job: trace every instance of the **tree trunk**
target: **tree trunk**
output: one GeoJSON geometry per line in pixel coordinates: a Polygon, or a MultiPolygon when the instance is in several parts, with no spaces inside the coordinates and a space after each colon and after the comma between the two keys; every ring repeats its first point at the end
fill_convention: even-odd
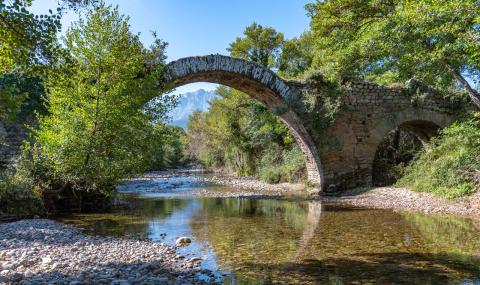
{"type": "Polygon", "coordinates": [[[480,110],[480,93],[476,90],[470,86],[470,85],[464,77],[454,68],[451,65],[447,64],[447,67],[450,73],[456,80],[460,82],[467,92],[473,104],[480,110]]]}

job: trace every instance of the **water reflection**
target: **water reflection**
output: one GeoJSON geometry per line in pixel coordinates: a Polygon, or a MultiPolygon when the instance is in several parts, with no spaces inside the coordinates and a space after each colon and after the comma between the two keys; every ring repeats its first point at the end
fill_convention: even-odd
{"type": "Polygon", "coordinates": [[[323,205],[317,201],[294,201],[204,198],[147,198],[138,195],[127,197],[133,207],[101,215],[85,215],[72,217],[67,221],[83,226],[88,231],[100,234],[134,234],[172,244],[177,236],[191,236],[195,240],[189,248],[183,250],[183,254],[190,252],[205,259],[202,266],[225,273],[225,284],[266,284],[277,283],[300,284],[391,284],[480,284],[480,225],[475,221],[463,218],[434,216],[412,213],[396,213],[391,211],[363,209],[323,205]]]}

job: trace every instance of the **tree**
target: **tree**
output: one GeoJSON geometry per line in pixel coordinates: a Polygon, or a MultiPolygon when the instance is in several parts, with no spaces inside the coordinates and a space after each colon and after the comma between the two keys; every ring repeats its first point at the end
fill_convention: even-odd
{"type": "Polygon", "coordinates": [[[153,133],[150,137],[152,147],[151,152],[148,156],[152,158],[151,170],[160,170],[169,169],[184,165],[187,161],[186,152],[186,133],[184,129],[178,126],[166,125],[162,123],[155,124],[153,133]]]}
{"type": "Polygon", "coordinates": [[[5,113],[1,113],[0,118],[9,122],[15,121],[17,122],[24,123],[28,119],[33,118],[35,112],[45,113],[45,107],[43,104],[44,96],[45,96],[42,79],[37,76],[28,76],[24,74],[18,74],[14,73],[5,75],[2,78],[0,75],[0,93],[4,92],[6,93],[0,96],[0,105],[5,113]]]}
{"type": "MultiPolygon", "coordinates": [[[[247,94],[228,87],[221,86],[216,91],[220,98],[213,100],[208,112],[199,112],[193,113],[189,120],[187,134],[187,150],[191,158],[196,159],[207,165],[226,169],[238,175],[257,175],[262,179],[271,182],[278,182],[283,179],[291,181],[299,179],[304,171],[303,157],[286,125],[262,104],[247,94]]],[[[269,68],[281,69],[283,73],[293,77],[303,72],[302,67],[309,64],[304,62],[304,38],[292,40],[288,45],[288,51],[283,52],[282,48],[286,47],[283,35],[272,28],[266,27],[254,23],[245,29],[243,37],[237,37],[227,50],[230,51],[230,55],[255,62],[269,68]]]]}
{"type": "MultiPolygon", "coordinates": [[[[238,175],[256,175],[264,177],[262,171],[272,175],[270,170],[274,168],[276,179],[264,179],[273,182],[278,182],[284,175],[303,170],[303,157],[300,151],[294,155],[295,141],[288,128],[279,118],[247,94],[224,86],[217,88],[217,94],[221,97],[212,101],[208,113],[196,112],[192,114],[189,120],[187,132],[187,151],[192,159],[196,159],[209,166],[224,168],[238,175]],[[290,171],[288,163],[296,161],[298,156],[301,162],[299,166],[295,163],[296,168],[290,171]]],[[[299,178],[294,176],[288,178],[299,178]]]]}
{"type": "Polygon", "coordinates": [[[417,1],[405,0],[382,0],[378,1],[362,0],[333,0],[329,1],[318,1],[306,6],[312,19],[311,26],[315,47],[314,68],[320,69],[327,79],[336,80],[348,77],[361,78],[384,84],[403,82],[414,77],[435,88],[459,93],[460,89],[467,92],[472,102],[480,109],[480,92],[471,84],[480,79],[480,2],[476,0],[454,0],[446,1],[424,0],[417,1]]]}
{"type": "Polygon", "coordinates": [[[23,103],[29,98],[29,94],[18,91],[25,88],[17,85],[23,82],[16,82],[9,79],[13,76],[23,78],[27,76],[38,76],[38,68],[56,58],[61,49],[57,43],[57,34],[61,27],[60,19],[64,12],[69,9],[76,10],[90,5],[96,2],[96,0],[62,0],[58,1],[59,5],[55,12],[51,11],[46,15],[35,15],[27,9],[32,5],[33,0],[11,0],[13,1],[0,0],[0,82],[0,119],[12,118],[20,109],[23,103]]]}
{"type": "Polygon", "coordinates": [[[264,27],[255,23],[247,27],[244,32],[245,38],[237,37],[227,50],[229,51],[231,56],[246,59],[257,63],[267,67],[273,67],[277,65],[277,59],[284,41],[284,37],[282,33],[278,33],[272,27],[264,27]]]}
{"type": "Polygon", "coordinates": [[[57,33],[61,28],[61,24],[60,20],[63,13],[68,9],[78,9],[93,4],[97,0],[61,0],[55,12],[50,10],[48,15],[35,15],[27,9],[32,5],[33,0],[18,0],[8,1],[2,0],[0,3],[0,37],[2,40],[0,43],[0,71],[3,73],[12,69],[25,68],[42,62],[50,57],[56,49],[56,39],[57,33]]]}
{"type": "Polygon", "coordinates": [[[309,69],[312,63],[313,55],[313,47],[312,36],[310,32],[306,32],[298,38],[294,38],[290,40],[286,40],[283,45],[278,61],[278,73],[284,77],[293,78],[301,76],[305,71],[309,69]]]}
{"type": "Polygon", "coordinates": [[[117,8],[113,9],[103,4],[87,13],[86,17],[73,25],[66,33],[65,45],[69,53],[69,60],[63,61],[49,77],[46,83],[49,99],[48,115],[40,118],[39,128],[35,132],[36,145],[31,148],[39,163],[47,169],[38,180],[45,189],[70,188],[74,190],[99,190],[108,192],[120,179],[147,169],[151,160],[148,156],[154,146],[152,121],[161,119],[170,105],[169,97],[159,97],[158,80],[162,75],[165,57],[163,52],[166,44],[158,39],[150,49],[145,49],[137,36],[130,31],[128,19],[120,15],[117,8]],[[158,98],[145,107],[147,102],[154,97],[158,98]],[[154,117],[155,109],[158,113],[154,117]]]}

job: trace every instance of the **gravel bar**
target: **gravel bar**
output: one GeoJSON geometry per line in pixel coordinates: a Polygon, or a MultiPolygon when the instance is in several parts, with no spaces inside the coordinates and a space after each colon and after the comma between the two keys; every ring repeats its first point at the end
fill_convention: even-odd
{"type": "Polygon", "coordinates": [[[432,214],[444,214],[466,216],[476,218],[480,218],[480,191],[472,195],[454,200],[447,200],[430,193],[422,192],[416,192],[409,189],[401,188],[381,187],[372,189],[360,194],[350,195],[345,195],[338,197],[323,197],[322,200],[341,204],[363,207],[422,212],[432,214]]]}
{"type": "Polygon", "coordinates": [[[220,280],[211,272],[200,268],[201,258],[184,259],[176,253],[176,247],[169,246],[156,242],[124,238],[120,238],[86,235],[76,228],[45,219],[32,219],[0,224],[0,284],[66,284],[70,285],[93,284],[115,284],[119,285],[142,284],[214,284],[220,280]]]}

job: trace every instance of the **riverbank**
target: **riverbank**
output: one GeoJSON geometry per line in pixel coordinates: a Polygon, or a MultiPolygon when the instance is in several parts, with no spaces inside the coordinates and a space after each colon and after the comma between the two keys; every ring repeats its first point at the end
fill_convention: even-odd
{"type": "Polygon", "coordinates": [[[431,214],[443,214],[472,217],[480,219],[480,191],[472,195],[454,200],[448,200],[434,195],[434,194],[423,192],[416,192],[409,189],[402,188],[382,187],[359,191],[350,191],[336,197],[322,197],[323,201],[360,207],[365,207],[383,209],[390,209],[398,211],[410,211],[421,212],[431,214]]]}
{"type": "Polygon", "coordinates": [[[325,202],[360,207],[364,207],[382,209],[391,209],[397,211],[413,211],[417,212],[454,215],[480,218],[480,192],[467,197],[451,200],[444,199],[433,194],[424,192],[417,192],[404,188],[382,187],[374,188],[356,189],[335,195],[323,195],[319,196],[311,195],[317,193],[313,190],[309,190],[302,184],[293,184],[289,183],[277,184],[270,184],[256,180],[255,178],[241,178],[216,176],[212,178],[201,178],[202,180],[211,182],[217,184],[231,186],[241,190],[236,192],[219,193],[215,191],[201,190],[193,194],[211,197],[231,197],[270,198],[290,196],[308,196],[309,199],[318,199],[325,202]]]}
{"type": "Polygon", "coordinates": [[[195,195],[224,198],[241,197],[257,198],[268,197],[300,196],[304,196],[307,194],[311,194],[318,193],[318,190],[313,189],[309,189],[302,183],[284,183],[272,184],[264,182],[252,177],[237,177],[222,175],[217,175],[210,177],[199,177],[198,179],[206,183],[232,187],[238,191],[221,192],[204,189],[191,193],[195,195]]]}
{"type": "Polygon", "coordinates": [[[197,258],[185,259],[177,254],[176,247],[169,246],[156,242],[134,239],[93,236],[84,234],[76,228],[45,219],[33,219],[10,223],[0,224],[0,284],[68,284],[72,285],[91,284],[115,284],[119,285],[138,284],[212,284],[216,281],[212,272],[200,269],[201,260],[197,258]]]}

